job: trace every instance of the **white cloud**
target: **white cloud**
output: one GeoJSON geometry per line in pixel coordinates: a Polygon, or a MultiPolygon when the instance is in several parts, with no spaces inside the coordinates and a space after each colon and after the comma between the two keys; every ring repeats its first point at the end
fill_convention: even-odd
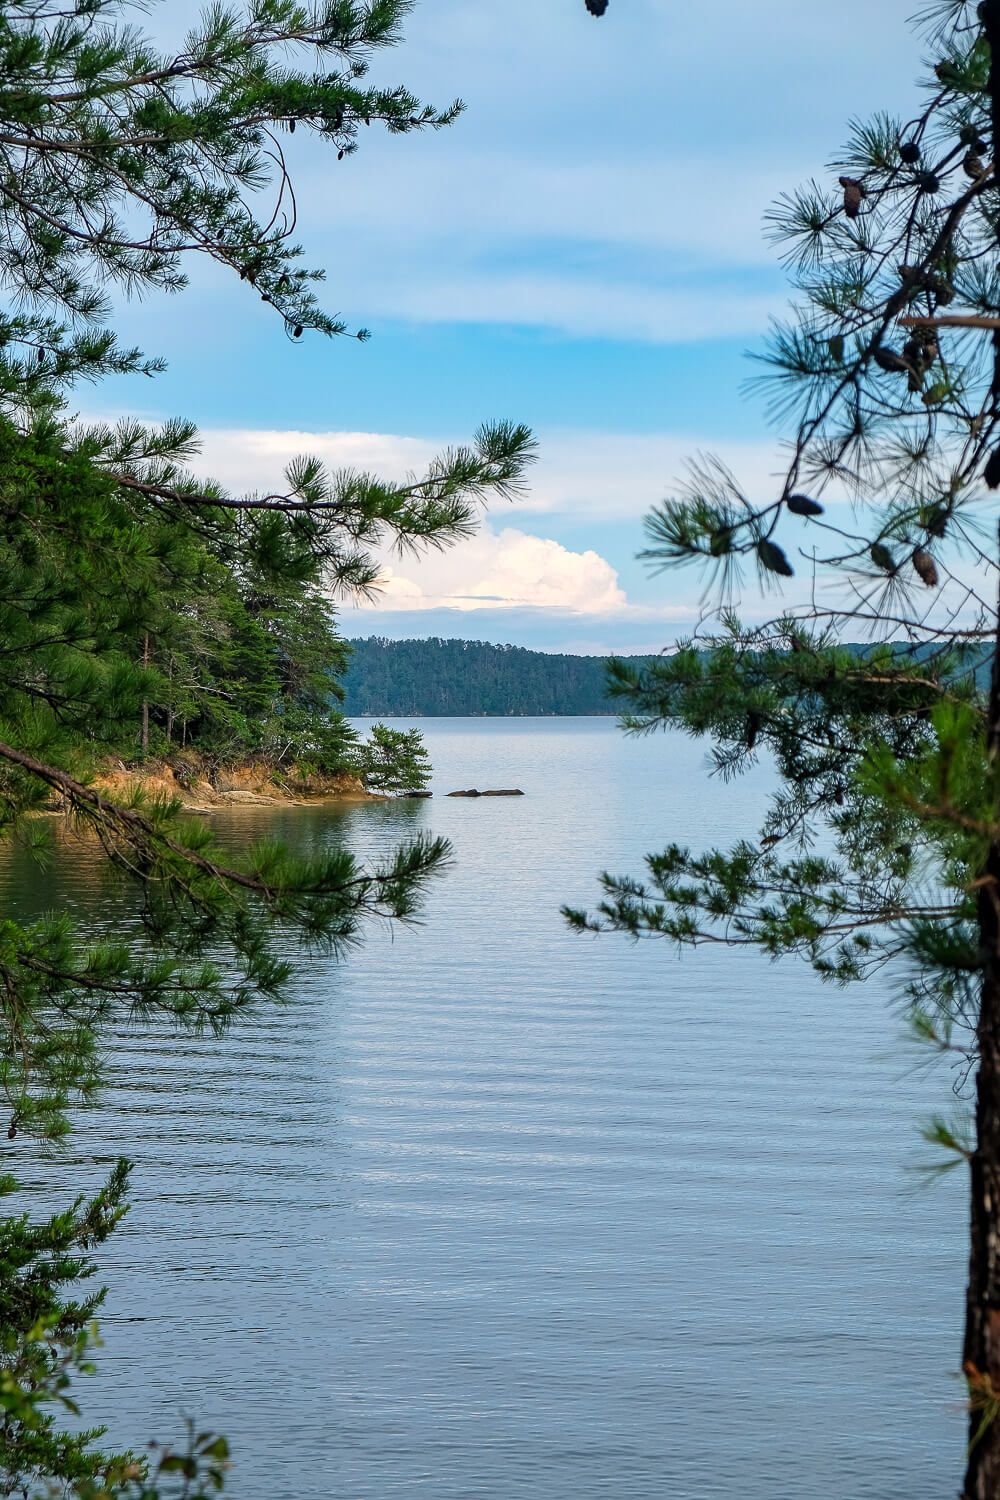
{"type": "MultiPolygon", "coordinates": [[[[282,143],[296,182],[296,225],[311,258],[328,267],[347,315],[375,322],[394,317],[433,323],[489,322],[548,328],[573,336],[616,336],[660,342],[754,334],[782,299],[776,274],[770,297],[760,284],[762,268],[778,268],[762,233],[762,216],[775,197],[825,168],[852,115],[913,109],[912,73],[923,47],[905,24],[914,0],[840,0],[836,6],[805,6],[792,0],[719,0],[712,6],[670,4],[665,0],[614,0],[614,10],[599,24],[586,16],[580,0],[507,0],[499,7],[458,0],[424,0],[407,19],[405,46],[373,55],[373,81],[393,85],[403,78],[421,96],[442,105],[463,94],[469,108],[452,130],[388,137],[377,126],[362,132],[361,151],[340,161],[304,129],[282,143]]],[[[176,45],[178,26],[195,19],[202,0],[169,0],[143,21],[176,45]]],[[[206,303],[240,290],[219,278],[204,295],[206,303]]]]}
{"type": "Polygon", "coordinates": [[[307,454],[319,458],[333,470],[363,470],[385,479],[401,479],[411,472],[422,470],[439,449],[445,445],[424,438],[365,432],[310,432],[287,430],[209,428],[201,432],[201,455],[196,467],[236,492],[273,491],[282,487],[284,468],[295,458],[307,454]]]}
{"type": "Polygon", "coordinates": [[[543,328],[578,337],[605,337],[655,343],[685,343],[712,339],[748,337],[765,331],[779,301],[774,292],[742,290],[704,283],[700,277],[668,287],[659,286],[653,276],[635,277],[622,268],[607,268],[601,276],[582,276],[571,271],[538,270],[516,275],[492,268],[480,270],[457,267],[451,275],[442,272],[440,258],[433,257],[425,272],[416,274],[411,261],[407,276],[393,280],[391,271],[370,281],[360,271],[351,278],[367,308],[378,317],[433,323],[512,325],[543,328]]]}
{"type": "Polygon", "coordinates": [[[777,442],[718,440],[712,437],[667,433],[584,432],[563,429],[539,433],[539,462],[531,472],[529,492],[515,503],[518,510],[541,513],[555,513],[596,521],[640,518],[656,503],[671,493],[684,478],[690,462],[707,451],[725,461],[749,496],[770,496],[781,468],[781,453],[777,442]]]}
{"type": "Polygon", "coordinates": [[[499,607],[558,609],[601,615],[622,611],[628,603],[613,567],[593,549],[574,553],[557,542],[507,527],[498,534],[488,529],[442,553],[432,553],[404,565],[386,565],[375,606],[396,610],[419,610],[445,607],[464,611],[499,607]]]}
{"type": "MultiPolygon", "coordinates": [[[[681,479],[690,460],[706,450],[718,455],[728,464],[751,496],[767,495],[773,489],[781,458],[777,443],[725,440],[671,433],[635,434],[559,429],[538,433],[539,459],[529,472],[527,491],[508,508],[519,514],[557,514],[595,522],[640,517],[681,479]]],[[[299,454],[317,455],[333,469],[348,468],[366,470],[386,479],[399,479],[423,469],[453,438],[358,432],[320,432],[238,429],[209,429],[202,434],[203,450],[198,467],[236,491],[271,490],[281,487],[283,468],[299,454]]],[[[508,511],[506,504],[493,514],[508,511]]]]}
{"type": "Polygon", "coordinates": [[[366,131],[359,154],[336,164],[305,140],[297,142],[299,224],[307,243],[328,247],[327,262],[372,322],[392,317],[431,323],[501,323],[550,329],[572,336],[632,338],[658,342],[748,336],[762,330],[782,298],[776,251],[764,240],[762,217],[778,195],[825,170],[853,112],[910,107],[911,72],[919,47],[904,27],[912,0],[843,0],[834,8],[803,7],[790,0],[723,0],[711,7],[670,5],[661,0],[616,0],[616,12],[597,25],[583,13],[582,0],[509,0],[501,7],[469,5],[468,0],[426,0],[408,21],[405,51],[376,61],[376,73],[391,77],[400,66],[420,93],[441,100],[463,92],[470,108],[452,131],[399,141],[366,131]],[[866,46],[841,56],[852,27],[865,34],[866,46]],[[844,65],[830,72],[831,47],[844,65]]]}
{"type": "MultiPolygon", "coordinates": [[[[774,493],[782,457],[777,443],[705,440],[671,433],[636,434],[558,429],[540,434],[540,460],[530,472],[528,492],[511,505],[497,506],[476,535],[440,552],[384,557],[379,591],[370,604],[359,608],[337,601],[345,634],[427,635],[440,633],[537,642],[555,650],[649,649],[689,629],[700,618],[703,580],[695,571],[675,577],[662,603],[638,603],[629,598],[614,565],[586,541],[588,528],[628,523],[630,554],[639,544],[638,521],[654,503],[674,491],[689,462],[706,450],[723,458],[753,500],[767,499],[774,493]],[[558,522],[584,541],[575,548],[543,533],[558,522]],[[516,516],[519,525],[501,525],[504,515],[516,516]]],[[[284,467],[299,454],[317,454],[332,468],[362,469],[393,480],[422,470],[450,439],[383,433],[250,429],[211,429],[204,433],[200,468],[238,492],[279,489],[284,467]]],[[[752,619],[766,606],[748,597],[744,613],[752,619]]]]}
{"type": "Polygon", "coordinates": [[[764,166],[755,162],[750,142],[740,142],[724,194],[719,192],[718,155],[690,151],[683,157],[646,153],[602,159],[592,145],[581,155],[578,141],[546,156],[529,159],[499,150],[468,151],[461,126],[451,141],[435,138],[401,154],[380,149],[377,172],[360,155],[338,170],[335,195],[329,194],[329,167],[317,165],[304,175],[310,190],[306,221],[311,232],[328,233],[346,221],[376,235],[379,244],[405,221],[412,253],[414,235],[445,252],[449,245],[464,255],[488,250],[492,254],[524,241],[624,247],[639,251],[670,252],[675,270],[774,264],[775,258],[762,233],[763,212],[776,197],[816,169],[805,160],[791,163],[787,155],[764,166]]]}

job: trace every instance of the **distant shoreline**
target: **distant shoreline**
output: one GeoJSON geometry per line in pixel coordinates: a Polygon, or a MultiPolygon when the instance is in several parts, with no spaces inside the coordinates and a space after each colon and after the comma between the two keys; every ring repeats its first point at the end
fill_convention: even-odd
{"type": "Polygon", "coordinates": [[[434,713],[428,712],[406,711],[399,709],[386,710],[381,713],[361,713],[347,707],[344,712],[351,719],[377,722],[383,718],[426,719],[462,718],[504,721],[514,719],[618,718],[617,711],[565,712],[481,713],[442,712],[434,713]]]}
{"type": "MultiPolygon", "coordinates": [[[[395,641],[372,636],[364,640],[348,640],[352,655],[341,681],[344,690],[343,711],[352,718],[375,719],[390,717],[422,719],[461,717],[490,719],[523,718],[617,717],[616,707],[607,690],[607,658],[543,652],[485,642],[436,638],[395,641]]],[[[635,664],[646,663],[650,657],[633,657],[635,664]]]]}

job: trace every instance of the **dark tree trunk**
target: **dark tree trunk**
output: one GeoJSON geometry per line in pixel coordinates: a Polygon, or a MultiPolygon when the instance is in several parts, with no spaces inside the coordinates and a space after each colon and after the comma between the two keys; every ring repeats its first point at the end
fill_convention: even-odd
{"type": "MultiPolygon", "coordinates": [[[[981,879],[978,900],[980,943],[984,966],[977,1034],[979,1061],[976,1083],[976,1142],[971,1164],[971,1229],[970,1262],[963,1363],[970,1397],[969,1454],[963,1500],[1000,1500],[1000,1346],[1000,842],[992,843],[981,879]]],[[[1000,626],[994,652],[987,732],[989,759],[1000,767],[1000,626]]]]}
{"type": "MultiPolygon", "coordinates": [[[[144,756],[148,753],[149,743],[149,702],[144,698],[142,703],[141,720],[141,751],[144,756]]],[[[149,638],[148,633],[144,635],[142,662],[144,669],[149,666],[149,638]]]]}
{"type": "MultiPolygon", "coordinates": [[[[1000,1282],[1000,842],[994,840],[988,855],[978,896],[980,948],[984,966],[977,1034],[979,1062],[976,1084],[976,1142],[971,1164],[971,1242],[964,1353],[964,1366],[970,1397],[969,1434],[970,1445],[963,1500],[1000,1500],[1000,1282]]],[[[1000,0],[985,0],[979,10],[992,54],[989,88],[992,111],[993,161],[1000,151],[1000,0]]],[[[987,732],[989,758],[1000,768],[1000,618],[995,642],[987,732]]]]}
{"type": "Polygon", "coordinates": [[[1000,1424],[997,1420],[996,1401],[1000,1396],[1000,846],[992,846],[980,898],[980,925],[985,961],[978,1034],[980,1056],[976,1085],[976,1146],[971,1165],[971,1242],[964,1357],[970,1400],[970,1448],[965,1490],[966,1500],[1000,1500],[1000,1424]]]}

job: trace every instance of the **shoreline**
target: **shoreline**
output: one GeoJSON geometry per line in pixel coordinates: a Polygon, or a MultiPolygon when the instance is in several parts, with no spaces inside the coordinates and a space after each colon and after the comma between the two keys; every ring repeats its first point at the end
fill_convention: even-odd
{"type": "Polygon", "coordinates": [[[130,802],[138,795],[150,799],[158,798],[178,801],[186,812],[208,814],[234,807],[264,807],[311,806],[323,802],[381,802],[386,798],[365,788],[360,778],[347,772],[325,775],[300,771],[293,765],[282,771],[265,763],[209,767],[192,756],[174,763],[163,759],[132,767],[121,761],[102,767],[89,784],[111,801],[130,802]]]}

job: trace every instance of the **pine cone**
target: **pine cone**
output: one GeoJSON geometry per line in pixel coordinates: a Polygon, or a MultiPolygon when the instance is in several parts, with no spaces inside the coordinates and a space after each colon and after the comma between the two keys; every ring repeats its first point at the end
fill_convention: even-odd
{"type": "Polygon", "coordinates": [[[757,543],[757,552],[760,563],[766,570],[785,577],[794,577],[794,571],[782,549],[765,538],[757,543]]]}
{"type": "Polygon", "coordinates": [[[900,144],[899,149],[900,158],[903,163],[909,165],[915,165],[921,158],[921,149],[919,145],[916,141],[910,141],[900,144]]]}
{"type": "Polygon", "coordinates": [[[944,505],[936,505],[926,520],[926,528],[929,535],[939,539],[946,535],[947,525],[950,518],[950,509],[944,505]]]}
{"type": "Polygon", "coordinates": [[[939,581],[939,575],[933,558],[929,552],[922,547],[918,546],[913,551],[911,560],[914,568],[923,583],[930,588],[937,588],[939,581]]]}
{"type": "Polygon", "coordinates": [[[607,12],[608,0],[586,0],[586,7],[588,12],[595,17],[603,16],[607,12]]]}
{"type": "Polygon", "coordinates": [[[961,144],[980,153],[988,150],[988,143],[980,134],[975,125],[967,124],[960,129],[959,138],[961,144]]]}
{"type": "Polygon", "coordinates": [[[896,351],[879,346],[872,351],[874,360],[881,370],[887,373],[891,373],[911,375],[915,373],[914,367],[896,351]]]}
{"type": "Polygon", "coordinates": [[[839,182],[844,191],[844,210],[847,216],[852,219],[857,218],[860,211],[862,202],[867,195],[864,187],[858,180],[845,176],[840,176],[839,182]]]}
{"type": "Polygon", "coordinates": [[[802,517],[814,517],[824,514],[823,506],[810,498],[800,494],[794,494],[786,498],[786,506],[791,513],[802,517]]]}
{"type": "Polygon", "coordinates": [[[1000,446],[991,453],[984,470],[984,477],[987,487],[993,490],[1000,488],[1000,446]]]}
{"type": "Polygon", "coordinates": [[[870,555],[875,566],[886,573],[893,574],[897,571],[895,562],[889,549],[882,542],[874,542],[870,548],[870,555]]]}

